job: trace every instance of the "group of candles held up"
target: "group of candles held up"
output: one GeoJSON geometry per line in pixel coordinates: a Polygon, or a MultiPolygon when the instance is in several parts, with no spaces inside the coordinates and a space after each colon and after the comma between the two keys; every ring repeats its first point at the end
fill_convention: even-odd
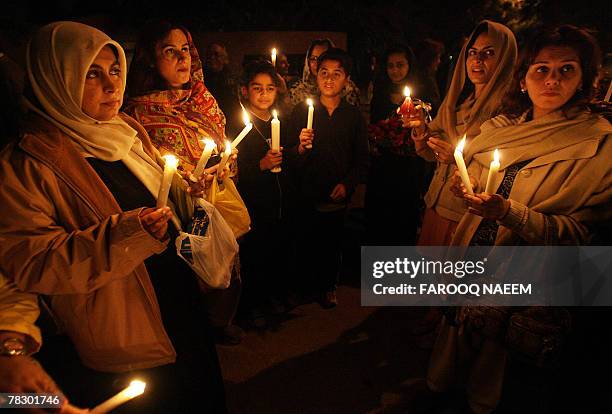
{"type": "MultiPolygon", "coordinates": [[[[463,152],[466,140],[466,136],[465,133],[462,139],[461,139],[456,148],[453,155],[463,184],[470,195],[474,195],[473,189],[469,177],[463,157],[463,152]]],[[[490,194],[495,192],[495,179],[500,167],[500,158],[499,151],[495,148],[489,170],[485,189],[485,193],[490,194]]],[[[418,110],[414,105],[412,101],[410,88],[407,85],[404,89],[404,100],[401,105],[397,108],[397,112],[399,115],[406,116],[414,115],[418,110]]]]}
{"type": "MultiPolygon", "coordinates": [[[[166,206],[173,177],[177,170],[179,159],[174,155],[168,154],[163,156],[165,162],[163,176],[157,199],[157,209],[166,206]]],[[[219,172],[223,171],[231,155],[233,149],[236,148],[251,130],[253,126],[245,109],[243,107],[243,119],[245,126],[239,134],[232,142],[226,141],[222,157],[218,165],[217,170],[219,172]]],[[[204,148],[196,166],[192,174],[195,180],[200,178],[216,146],[214,140],[207,138],[203,140],[204,148]]],[[[275,151],[280,151],[280,123],[276,110],[274,110],[271,125],[271,149],[275,151]]],[[[314,111],[314,105],[312,99],[307,99],[308,109],[307,128],[312,130],[314,111]]],[[[276,61],[276,49],[272,49],[272,62],[275,67],[276,61]]],[[[276,173],[281,172],[281,167],[277,166],[270,171],[276,173]]],[[[306,148],[310,149],[313,145],[307,145],[306,148]]]]}

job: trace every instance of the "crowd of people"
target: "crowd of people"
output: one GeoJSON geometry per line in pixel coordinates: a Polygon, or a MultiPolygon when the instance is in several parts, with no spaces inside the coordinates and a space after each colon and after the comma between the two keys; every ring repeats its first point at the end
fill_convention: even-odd
{"type": "MultiPolygon", "coordinates": [[[[245,65],[239,80],[228,76],[226,49],[220,44],[209,45],[202,61],[187,27],[155,20],[142,28],[129,68],[123,47],[98,29],[75,22],[55,22],[39,29],[28,44],[23,82],[3,78],[5,102],[22,102],[2,114],[5,131],[0,167],[0,303],[0,392],[63,392],[70,399],[61,412],[83,412],[122,389],[137,374],[147,378],[148,393],[118,408],[117,412],[175,413],[226,412],[225,393],[215,343],[239,344],[245,329],[267,329],[272,316],[316,300],[325,310],[338,306],[336,290],[342,263],[342,244],[347,208],[358,188],[365,187],[365,245],[582,245],[605,242],[612,217],[612,127],[601,105],[595,105],[601,50],[589,32],[569,25],[539,30],[519,48],[513,32],[502,24],[486,20],[477,25],[462,47],[448,88],[438,83],[436,73],[445,46],[427,38],[414,49],[397,43],[383,53],[367,116],[363,112],[363,96],[351,78],[351,56],[328,39],[314,39],[306,52],[302,78],[290,79],[284,55],[275,63],[260,58],[245,65]],[[239,253],[224,270],[232,274],[223,290],[207,285],[175,244],[177,237],[189,229],[201,208],[233,193],[232,208],[220,209],[220,218],[239,244],[239,253]],[[464,156],[473,190],[470,194],[458,176],[453,153],[463,135],[467,141],[464,156]],[[167,153],[177,156],[180,168],[172,177],[168,202],[160,204],[159,190],[165,175],[167,153]],[[492,194],[484,191],[494,149],[504,151],[492,194]],[[422,103],[409,113],[398,113],[407,84],[422,103]],[[240,112],[248,114],[246,136],[230,151],[227,144],[245,128],[240,112]],[[206,165],[198,165],[205,149],[203,137],[211,140],[213,155],[206,165]],[[247,211],[250,230],[238,232],[232,224],[237,215],[243,220],[247,211]]],[[[516,363],[504,342],[504,331],[488,336],[472,329],[471,318],[510,318],[517,315],[554,328],[573,316],[575,332],[588,333],[588,317],[552,309],[463,308],[431,309],[420,325],[433,339],[424,397],[433,399],[457,389],[469,412],[547,412],[555,387],[536,393],[527,378],[550,379],[556,370],[516,363]],[[517,409],[521,394],[526,405],[517,409]]],[[[221,251],[194,249],[189,253],[204,261],[221,251]]],[[[585,351],[578,344],[568,355],[585,351]]]]}

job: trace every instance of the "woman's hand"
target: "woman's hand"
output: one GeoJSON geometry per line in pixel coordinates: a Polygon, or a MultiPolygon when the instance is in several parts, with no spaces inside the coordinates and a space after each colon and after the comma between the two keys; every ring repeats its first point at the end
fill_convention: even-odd
{"type": "MultiPolygon", "coordinates": [[[[460,174],[457,168],[455,168],[453,177],[452,178],[452,183],[450,187],[451,192],[457,197],[462,198],[468,193],[467,189],[464,184],[460,174]]],[[[477,183],[475,178],[469,175],[468,176],[473,190],[477,188],[477,183]]]]}
{"type": "Polygon", "coordinates": [[[162,241],[167,237],[168,222],[173,216],[172,212],[169,207],[157,208],[146,208],[142,210],[139,216],[143,228],[156,239],[162,241]]]}
{"type": "Polygon", "coordinates": [[[468,203],[469,209],[467,210],[471,213],[481,216],[486,219],[493,220],[501,220],[506,216],[510,208],[510,201],[497,194],[480,193],[473,196],[468,194],[464,196],[468,203]]]}
{"type": "Polygon", "coordinates": [[[344,200],[346,198],[347,192],[345,185],[341,183],[338,183],[334,188],[330,196],[331,199],[336,202],[340,202],[344,200]]]}
{"type": "Polygon", "coordinates": [[[181,175],[183,178],[189,185],[185,191],[193,197],[196,198],[202,197],[204,195],[204,191],[211,185],[213,178],[211,174],[215,172],[218,167],[214,166],[204,170],[201,176],[197,179],[192,173],[186,172],[181,172],[181,175]]]}
{"type": "Polygon", "coordinates": [[[260,170],[264,171],[269,170],[281,165],[282,161],[282,146],[279,151],[271,150],[273,149],[268,150],[265,156],[259,161],[260,170]]]}
{"type": "Polygon", "coordinates": [[[308,148],[308,150],[312,148],[312,144],[314,137],[314,130],[312,129],[303,128],[300,133],[299,137],[300,139],[300,143],[298,149],[299,154],[303,154],[308,148]]]}
{"type": "Polygon", "coordinates": [[[404,128],[415,128],[417,135],[423,135],[426,130],[426,126],[425,115],[421,105],[416,105],[414,111],[410,111],[410,114],[401,114],[402,124],[404,128]]]}
{"type": "Polygon", "coordinates": [[[439,162],[447,164],[455,164],[454,153],[454,149],[452,145],[443,140],[439,138],[434,137],[430,137],[427,142],[427,146],[433,151],[436,158],[439,162]]]}

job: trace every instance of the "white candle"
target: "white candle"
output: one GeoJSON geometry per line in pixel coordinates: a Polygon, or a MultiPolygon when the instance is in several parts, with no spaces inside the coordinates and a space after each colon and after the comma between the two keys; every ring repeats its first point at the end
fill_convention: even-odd
{"type": "Polygon", "coordinates": [[[610,102],[610,99],[612,95],[612,81],[611,81],[608,88],[607,93],[606,93],[604,101],[606,102],[610,102]]]}
{"type": "Polygon", "coordinates": [[[454,152],[454,157],[463,183],[467,190],[468,194],[473,195],[473,191],[470,180],[468,175],[467,170],[463,157],[463,149],[465,144],[466,136],[464,135],[462,139],[459,143],[454,152]]]}
{"type": "Polygon", "coordinates": [[[165,161],[164,169],[161,186],[160,187],[157,200],[157,208],[165,207],[167,203],[169,193],[173,177],[176,172],[179,160],[173,155],[169,154],[164,156],[163,157],[165,161]]]}
{"type": "Polygon", "coordinates": [[[273,48],[271,52],[271,58],[272,64],[276,69],[277,48],[273,48]]]}
{"type": "Polygon", "coordinates": [[[204,148],[200,158],[194,171],[193,170],[193,175],[196,179],[199,179],[203,172],[215,146],[215,142],[209,138],[203,139],[204,148]]]}
{"type": "MultiPolygon", "coordinates": [[[[307,99],[308,109],[308,113],[307,124],[306,128],[308,129],[312,129],[313,124],[314,108],[312,99],[307,99]]],[[[304,147],[309,149],[312,148],[312,144],[309,144],[304,147]]]]}
{"type": "Polygon", "coordinates": [[[226,141],[226,145],[225,150],[220,161],[218,165],[217,174],[217,176],[222,173],[232,152],[232,147],[229,141],[226,141]]]}
{"type": "Polygon", "coordinates": [[[495,148],[493,159],[490,165],[485,191],[485,193],[492,194],[495,192],[494,183],[495,177],[499,170],[500,162],[499,151],[495,148]]]}
{"type": "Polygon", "coordinates": [[[138,380],[133,380],[129,386],[111,398],[107,400],[101,404],[92,409],[89,413],[92,414],[103,414],[108,412],[123,404],[132,399],[144,393],[146,383],[138,380]]]}
{"type": "MultiPolygon", "coordinates": [[[[276,151],[280,151],[280,122],[278,119],[276,109],[273,112],[273,118],[271,122],[271,146],[272,150],[276,151]]],[[[281,167],[277,166],[272,169],[271,172],[276,173],[281,172],[281,167]]]]}
{"type": "Polygon", "coordinates": [[[240,133],[233,141],[231,144],[231,148],[236,148],[245,136],[250,132],[253,127],[253,125],[250,121],[248,114],[244,108],[243,109],[243,120],[245,124],[245,127],[240,133]]]}

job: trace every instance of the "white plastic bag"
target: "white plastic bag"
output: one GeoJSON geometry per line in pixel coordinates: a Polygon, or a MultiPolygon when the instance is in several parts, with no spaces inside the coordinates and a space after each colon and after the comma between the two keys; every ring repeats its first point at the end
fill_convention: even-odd
{"type": "Polygon", "coordinates": [[[181,231],[175,242],[178,256],[182,258],[207,285],[213,288],[223,289],[229,287],[231,276],[231,272],[235,257],[238,251],[238,246],[233,232],[222,216],[212,204],[202,199],[197,199],[195,208],[194,217],[188,228],[189,233],[181,231]]]}

